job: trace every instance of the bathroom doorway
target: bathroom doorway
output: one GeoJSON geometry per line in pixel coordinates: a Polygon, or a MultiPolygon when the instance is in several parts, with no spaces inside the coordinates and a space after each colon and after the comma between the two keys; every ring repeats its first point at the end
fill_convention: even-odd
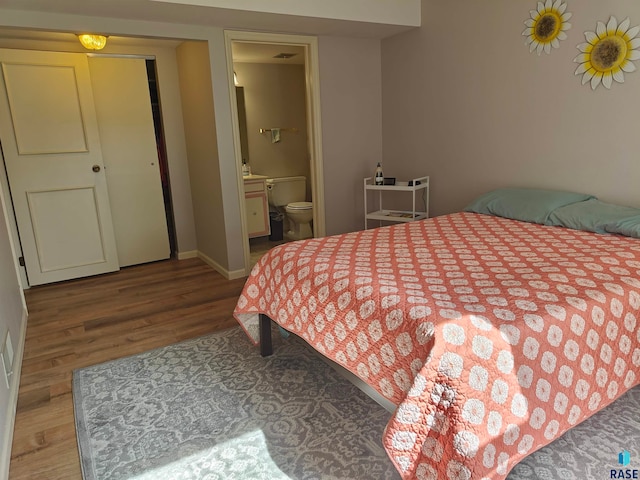
{"type": "Polygon", "coordinates": [[[324,236],[324,208],[320,132],[319,96],[317,90],[317,44],[315,38],[302,36],[261,34],[246,32],[226,32],[227,49],[232,88],[232,106],[239,185],[242,199],[241,204],[245,249],[245,268],[247,273],[258,258],[276,245],[301,238],[324,236]],[[304,177],[304,192],[293,199],[292,205],[274,202],[271,193],[274,185],[269,178],[299,178],[304,177]],[[305,216],[293,210],[296,206],[307,211],[305,216]]]}

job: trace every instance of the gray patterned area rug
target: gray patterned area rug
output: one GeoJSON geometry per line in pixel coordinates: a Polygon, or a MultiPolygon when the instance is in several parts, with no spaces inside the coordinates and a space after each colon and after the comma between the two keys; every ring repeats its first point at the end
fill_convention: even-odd
{"type": "MultiPolygon", "coordinates": [[[[108,480],[347,479],[395,479],[399,477],[379,442],[390,414],[329,367],[305,342],[293,336],[285,340],[274,332],[274,356],[263,359],[240,327],[73,372],[73,390],[76,426],[84,480],[108,480]]],[[[636,387],[613,404],[522,461],[509,473],[508,480],[596,480],[609,478],[612,469],[640,469],[640,387],[636,387]],[[618,464],[618,454],[623,450],[630,452],[631,463],[625,467],[618,464]]]]}
{"type": "Polygon", "coordinates": [[[382,433],[390,414],[331,368],[298,337],[283,339],[274,331],[274,343],[287,342],[270,357],[263,359],[238,326],[232,329],[129,357],[74,371],[73,390],[76,427],[84,480],[112,480],[317,479],[395,479],[399,477],[381,444],[382,433]]]}
{"type": "Polygon", "coordinates": [[[567,432],[550,444],[526,457],[512,469],[506,480],[602,480],[614,478],[640,478],[640,385],[626,393],[610,405],[567,432]],[[619,454],[624,451],[629,452],[630,464],[624,465],[619,464],[619,454]],[[617,471],[613,477],[611,470],[617,471]]]}

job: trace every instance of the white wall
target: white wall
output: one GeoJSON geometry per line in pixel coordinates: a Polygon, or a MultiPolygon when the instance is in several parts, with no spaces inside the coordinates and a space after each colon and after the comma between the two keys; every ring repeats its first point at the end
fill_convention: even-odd
{"type": "Polygon", "coordinates": [[[530,54],[521,32],[535,2],[516,2],[509,0],[492,0],[491,5],[471,0],[423,0],[421,28],[382,41],[384,161],[403,175],[430,174],[432,190],[431,199],[432,214],[441,214],[459,210],[480,193],[502,186],[524,186],[574,190],[598,195],[602,200],[640,207],[640,192],[637,181],[640,176],[640,137],[637,133],[637,113],[640,109],[640,73],[625,74],[625,83],[593,91],[575,75],[576,45],[585,41],[584,32],[595,30],[597,20],[606,22],[613,13],[620,21],[629,16],[633,25],[640,25],[640,3],[633,0],[586,0],[568,3],[568,11],[573,12],[568,38],[549,54],[530,54]]]}
{"type": "Polygon", "coordinates": [[[26,310],[16,264],[16,256],[12,248],[12,242],[7,222],[8,213],[5,204],[2,200],[2,186],[0,185],[0,327],[0,350],[2,350],[2,344],[8,331],[14,351],[13,366],[13,374],[9,379],[11,388],[7,388],[0,361],[0,478],[8,478],[13,429],[18,392],[20,370],[26,325],[26,310]]]}
{"type": "Polygon", "coordinates": [[[342,37],[324,37],[319,37],[320,83],[323,137],[322,142],[324,165],[326,229],[328,235],[358,230],[364,228],[363,197],[363,178],[373,175],[377,162],[382,160],[381,58],[380,41],[372,39],[354,39],[342,37]]]}

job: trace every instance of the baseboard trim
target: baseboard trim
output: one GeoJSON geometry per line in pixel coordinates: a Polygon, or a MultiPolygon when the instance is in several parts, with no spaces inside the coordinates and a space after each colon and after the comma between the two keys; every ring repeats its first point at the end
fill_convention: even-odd
{"type": "Polygon", "coordinates": [[[28,313],[26,309],[23,309],[18,345],[14,360],[9,393],[9,400],[6,412],[7,424],[6,429],[3,435],[2,451],[0,451],[0,479],[8,480],[11,456],[12,444],[15,422],[17,404],[19,387],[26,335],[28,313]]]}
{"type": "Polygon", "coordinates": [[[198,257],[206,263],[217,271],[227,279],[232,280],[245,277],[246,275],[244,270],[240,270],[230,271],[222,266],[210,257],[202,252],[198,251],[198,257]]]}
{"type": "Polygon", "coordinates": [[[246,274],[244,269],[240,270],[230,271],[228,273],[228,277],[226,277],[230,280],[233,280],[247,277],[247,274],[246,274]]]}
{"type": "Polygon", "coordinates": [[[243,278],[247,276],[244,269],[230,271],[224,267],[207,255],[202,252],[197,250],[192,250],[194,251],[178,252],[177,256],[178,260],[182,260],[194,258],[199,258],[229,280],[243,278]]]}
{"type": "Polygon", "coordinates": [[[183,260],[187,259],[196,258],[199,256],[199,252],[196,250],[191,250],[193,251],[178,252],[177,255],[177,259],[179,260],[183,260]]]}

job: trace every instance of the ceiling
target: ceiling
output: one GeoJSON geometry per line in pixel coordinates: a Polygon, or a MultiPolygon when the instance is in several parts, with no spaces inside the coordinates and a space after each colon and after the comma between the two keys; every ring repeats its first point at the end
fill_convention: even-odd
{"type": "MultiPolygon", "coordinates": [[[[65,32],[58,32],[7,27],[0,27],[0,39],[6,40],[23,41],[27,42],[29,41],[52,42],[64,44],[69,44],[75,47],[79,45],[78,39],[75,33],[65,32]]],[[[130,46],[142,46],[159,45],[167,47],[175,47],[182,41],[178,40],[153,38],[114,36],[109,36],[108,41],[109,45],[130,46]]]]}
{"type": "MultiPolygon", "coordinates": [[[[216,26],[231,29],[319,35],[334,35],[370,38],[383,38],[412,28],[406,26],[288,15],[168,3],[145,0],[0,0],[0,47],[10,42],[27,45],[31,42],[53,45],[60,49],[72,51],[84,51],[79,45],[75,32],[47,31],[2,26],[2,8],[20,11],[28,17],[33,13],[34,18],[42,14],[68,14],[119,19],[155,21],[177,24],[216,26]]],[[[233,62],[253,63],[305,64],[304,51],[302,47],[279,45],[233,42],[233,62]],[[287,59],[272,58],[279,53],[296,53],[294,57],[287,59]]],[[[176,47],[181,39],[151,38],[113,35],[112,31],[93,32],[109,35],[108,46],[151,46],[176,47]]],[[[88,23],[79,16],[71,23],[88,23]]],[[[40,21],[37,25],[48,25],[47,21],[40,21]]]]}
{"type": "Polygon", "coordinates": [[[233,63],[263,63],[286,64],[305,64],[305,59],[304,48],[300,46],[265,44],[242,42],[233,42],[232,47],[233,63]],[[290,58],[273,58],[282,53],[295,55],[290,58]]]}
{"type": "MultiPolygon", "coordinates": [[[[305,61],[305,55],[304,48],[300,46],[255,43],[234,41],[232,47],[233,61],[240,63],[258,63],[291,64],[303,65],[305,61]],[[273,58],[281,53],[294,54],[292,58],[273,58]]],[[[49,44],[66,45],[65,50],[72,51],[87,52],[80,45],[75,33],[61,32],[54,32],[5,27],[0,27],[0,49],[10,39],[14,45],[20,46],[20,42],[40,42],[49,44]]],[[[158,46],[174,48],[182,41],[180,40],[136,37],[108,36],[108,46],[158,46]]]]}
{"type": "Polygon", "coordinates": [[[383,38],[414,28],[404,25],[397,25],[278,14],[203,6],[185,5],[144,0],[0,0],[0,7],[13,10],[51,14],[68,14],[97,17],[103,17],[130,20],[143,20],[181,24],[214,26],[235,29],[318,35],[335,35],[372,38],[383,38]]]}

